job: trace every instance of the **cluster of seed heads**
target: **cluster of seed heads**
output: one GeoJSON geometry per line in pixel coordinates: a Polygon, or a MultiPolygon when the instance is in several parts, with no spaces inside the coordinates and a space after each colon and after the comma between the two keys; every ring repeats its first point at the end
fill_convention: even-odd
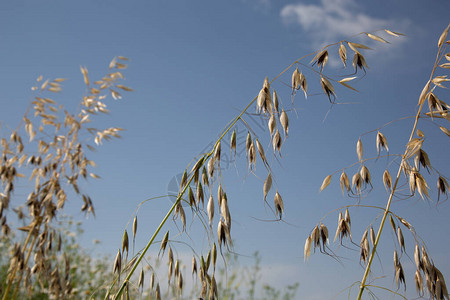
{"type": "MultiPolygon", "coordinates": [[[[52,222],[64,206],[71,188],[83,201],[81,208],[82,212],[95,214],[93,203],[88,195],[81,193],[78,184],[78,179],[98,178],[99,176],[87,170],[96,164],[86,157],[86,149],[94,149],[85,139],[80,141],[79,137],[87,134],[91,135],[95,143],[119,137],[120,128],[109,128],[105,130],[85,127],[94,115],[108,112],[104,100],[108,94],[115,98],[119,98],[116,88],[131,92],[131,89],[117,83],[124,77],[118,69],[123,68],[125,64],[118,63],[110,65],[110,72],[100,80],[90,84],[87,69],[82,66],[81,70],[88,92],[82,99],[79,113],[73,116],[54,100],[47,96],[48,93],[59,93],[62,89],[62,82],[66,79],[60,78],[43,80],[41,75],[37,80],[38,84],[31,89],[37,93],[33,100],[31,112],[26,113],[20,126],[12,132],[9,139],[1,138],[0,177],[3,189],[0,193],[0,217],[3,235],[7,236],[12,231],[7,221],[7,214],[13,212],[27,225],[17,228],[27,235],[23,243],[17,245],[10,263],[6,289],[16,294],[22,286],[27,287],[33,281],[31,275],[44,285],[48,285],[47,293],[56,298],[65,298],[75,295],[70,270],[70,260],[66,255],[60,265],[51,256],[55,241],[61,244],[61,239],[51,227],[52,222]],[[35,183],[24,204],[15,202],[13,196],[15,182],[26,176],[35,183]],[[10,211],[11,201],[14,207],[10,211]],[[58,267],[65,264],[63,270],[58,267]],[[31,257],[35,258],[32,265],[31,257]]],[[[123,56],[120,60],[126,60],[123,56]]]]}

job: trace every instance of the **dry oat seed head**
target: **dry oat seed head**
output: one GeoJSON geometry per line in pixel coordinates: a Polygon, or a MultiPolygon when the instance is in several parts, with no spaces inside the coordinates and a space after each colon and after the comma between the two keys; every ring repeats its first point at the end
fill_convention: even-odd
{"type": "Polygon", "coordinates": [[[214,216],[214,202],[213,197],[214,196],[210,195],[209,200],[207,205],[207,209],[209,221],[210,225],[212,225],[214,216]]]}
{"type": "Polygon", "coordinates": [[[264,183],[263,190],[264,196],[264,200],[266,200],[267,195],[271,188],[272,184],[272,180],[271,173],[269,173],[264,183]]]}
{"type": "Polygon", "coordinates": [[[304,250],[304,260],[307,261],[309,260],[310,253],[311,253],[312,238],[313,237],[309,236],[308,237],[306,240],[304,250]]]}
{"type": "Polygon", "coordinates": [[[292,75],[291,83],[292,89],[292,93],[296,93],[294,92],[299,88],[300,84],[300,73],[297,66],[292,75]]]}
{"type": "Polygon", "coordinates": [[[192,275],[194,275],[194,273],[197,274],[197,264],[195,256],[193,256],[192,261],[192,275]]]}
{"type": "Polygon", "coordinates": [[[312,237],[312,241],[314,245],[314,249],[315,248],[320,246],[320,230],[318,224],[313,230],[313,231],[311,235],[312,237]]]}
{"type": "Polygon", "coordinates": [[[423,290],[423,279],[419,271],[420,270],[416,270],[415,275],[415,280],[416,292],[421,296],[422,296],[424,291],[423,290]]]}
{"type": "Polygon", "coordinates": [[[129,241],[128,237],[127,230],[125,230],[123,235],[122,242],[122,252],[124,253],[126,249],[127,255],[128,253],[129,245],[129,241]]]}
{"type": "Polygon", "coordinates": [[[373,247],[374,243],[375,245],[375,240],[376,238],[374,230],[372,226],[370,228],[370,239],[373,247]]]}
{"type": "Polygon", "coordinates": [[[278,151],[280,154],[281,156],[281,137],[279,132],[278,129],[277,129],[273,137],[272,144],[273,142],[273,148],[274,152],[278,151]]]}
{"type": "Polygon", "coordinates": [[[322,243],[323,245],[328,244],[329,244],[329,239],[328,228],[322,223],[321,222],[320,230],[320,234],[322,239],[322,243]]]}
{"type": "Polygon", "coordinates": [[[349,181],[347,174],[343,171],[340,177],[340,183],[342,192],[344,195],[344,187],[347,192],[351,191],[350,190],[350,186],[349,181]]]}
{"type": "Polygon", "coordinates": [[[252,139],[250,133],[250,132],[247,133],[246,142],[246,148],[247,154],[252,143],[252,139]]]}
{"type": "Polygon", "coordinates": [[[236,132],[234,128],[232,135],[231,136],[230,146],[231,150],[232,155],[233,154],[236,155],[236,132]]]}
{"type": "Polygon", "coordinates": [[[377,136],[377,142],[376,140],[377,146],[377,152],[379,156],[380,152],[383,148],[387,151],[389,151],[386,138],[383,134],[378,131],[377,136]]]}
{"type": "Polygon", "coordinates": [[[277,112],[279,111],[279,105],[278,96],[275,90],[273,90],[273,98],[272,96],[274,111],[277,112]]]}
{"type": "Polygon", "coordinates": [[[327,96],[330,102],[332,102],[331,100],[331,96],[336,97],[334,89],[331,83],[325,77],[321,76],[321,84],[322,88],[327,96]]]}
{"type": "Polygon", "coordinates": [[[274,201],[275,209],[276,213],[280,216],[279,217],[281,221],[282,215],[284,212],[284,207],[283,200],[277,190],[275,196],[274,201]]]}
{"type": "Polygon", "coordinates": [[[384,29],[385,32],[392,36],[398,37],[401,36],[405,36],[404,34],[397,32],[392,31],[387,29],[384,29]]]}
{"type": "Polygon", "coordinates": [[[450,130],[444,127],[440,126],[440,130],[444,133],[449,137],[450,137],[450,130]]]}
{"type": "Polygon", "coordinates": [[[372,39],[383,43],[389,43],[389,42],[382,38],[378,36],[368,33],[366,33],[367,36],[372,39]]]}
{"type": "Polygon", "coordinates": [[[280,122],[284,130],[285,136],[286,137],[288,136],[289,122],[289,120],[287,114],[283,109],[280,116],[280,122]]]}
{"type": "Polygon", "coordinates": [[[347,50],[345,46],[341,42],[339,49],[339,55],[341,60],[344,65],[345,68],[346,66],[347,54],[347,50]]]}
{"type": "Polygon", "coordinates": [[[371,184],[371,178],[370,173],[368,169],[364,164],[360,171],[361,178],[364,183],[367,184],[371,184]]]}
{"type": "Polygon", "coordinates": [[[357,172],[353,175],[352,180],[352,186],[357,192],[357,194],[359,194],[361,193],[362,185],[362,181],[361,176],[359,172],[357,172]]]}
{"type": "Polygon", "coordinates": [[[328,175],[328,177],[327,175],[325,179],[324,179],[319,191],[320,192],[322,191],[330,184],[332,175],[328,175]]]}
{"type": "Polygon", "coordinates": [[[359,161],[362,161],[363,157],[363,147],[362,143],[361,138],[359,138],[357,144],[357,154],[359,161]]]}
{"type": "Polygon", "coordinates": [[[356,72],[358,68],[365,70],[365,68],[368,68],[368,66],[363,55],[361,53],[357,52],[358,53],[355,53],[352,64],[355,69],[355,73],[356,72]]]}
{"type": "Polygon", "coordinates": [[[162,243],[161,241],[160,252],[162,249],[162,252],[163,256],[168,242],[169,236],[169,232],[168,230],[163,238],[162,243]]]}
{"type": "Polygon", "coordinates": [[[400,247],[400,250],[403,252],[405,249],[405,244],[404,239],[401,228],[399,227],[401,226],[397,227],[397,236],[400,247]]]}
{"type": "Polygon", "coordinates": [[[300,76],[300,86],[304,93],[305,97],[306,100],[307,98],[307,82],[305,77],[301,71],[300,76]]]}
{"type": "Polygon", "coordinates": [[[441,47],[446,39],[447,37],[450,26],[450,23],[443,32],[440,37],[438,41],[438,47],[441,47]]]}
{"type": "Polygon", "coordinates": [[[257,147],[257,149],[264,164],[268,164],[267,161],[264,151],[264,148],[263,147],[257,138],[255,140],[257,147]]]}
{"type": "Polygon", "coordinates": [[[438,196],[438,203],[439,201],[440,195],[446,195],[448,192],[449,188],[449,184],[445,178],[441,176],[440,175],[437,182],[438,196]]]}
{"type": "Polygon", "coordinates": [[[421,174],[417,172],[415,177],[417,190],[419,193],[422,199],[429,198],[429,194],[428,191],[429,187],[426,182],[424,178],[421,174]]]}
{"type": "Polygon", "coordinates": [[[420,256],[420,252],[418,244],[415,245],[414,257],[415,263],[418,270],[423,269],[423,266],[422,261],[420,256]]]}
{"type": "Polygon", "coordinates": [[[385,188],[389,193],[392,187],[392,178],[390,174],[387,169],[386,169],[383,174],[383,181],[385,188]]]}
{"type": "Polygon", "coordinates": [[[326,64],[328,60],[328,52],[326,49],[316,54],[316,55],[310,63],[313,65],[317,63],[317,64],[321,71],[322,71],[326,64]]]}
{"type": "Polygon", "coordinates": [[[271,136],[273,136],[274,131],[276,127],[276,120],[274,115],[271,115],[268,122],[268,126],[271,136]]]}
{"type": "Polygon", "coordinates": [[[136,215],[133,221],[132,232],[133,230],[133,239],[134,241],[137,231],[137,217],[136,215]]]}
{"type": "Polygon", "coordinates": [[[360,52],[356,49],[361,49],[372,50],[372,49],[362,44],[357,43],[347,42],[347,43],[352,50],[356,53],[358,53],[360,52]]]}
{"type": "Polygon", "coordinates": [[[113,270],[114,274],[115,273],[117,272],[119,275],[121,271],[121,254],[120,249],[119,249],[115,259],[113,270]]]}
{"type": "Polygon", "coordinates": [[[393,231],[396,236],[397,234],[397,232],[396,227],[397,227],[393,218],[392,215],[389,215],[390,219],[390,224],[393,231]]]}

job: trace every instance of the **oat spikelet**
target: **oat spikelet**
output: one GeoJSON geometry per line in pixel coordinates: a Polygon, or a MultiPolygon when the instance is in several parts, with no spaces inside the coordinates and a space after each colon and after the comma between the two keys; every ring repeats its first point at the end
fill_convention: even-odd
{"type": "Polygon", "coordinates": [[[209,200],[207,205],[207,209],[209,220],[210,225],[212,225],[214,216],[214,202],[213,197],[214,196],[210,195],[209,200]]]}
{"type": "Polygon", "coordinates": [[[365,68],[368,68],[368,66],[363,55],[361,53],[357,52],[356,52],[354,56],[352,64],[355,69],[355,73],[356,72],[358,68],[359,68],[365,71],[365,68]]]}
{"type": "Polygon", "coordinates": [[[313,237],[309,236],[308,237],[306,240],[304,248],[304,260],[307,261],[309,260],[310,254],[311,252],[312,238],[313,237]]]}
{"type": "Polygon", "coordinates": [[[213,180],[215,167],[214,157],[211,157],[208,162],[207,167],[208,174],[211,179],[211,181],[213,180]]]}
{"type": "Polygon", "coordinates": [[[372,247],[375,243],[376,238],[374,230],[372,226],[371,226],[369,231],[370,233],[370,238],[372,245],[372,247]]]}
{"type": "Polygon", "coordinates": [[[361,176],[359,172],[357,172],[353,175],[352,180],[352,186],[355,190],[358,195],[361,193],[362,185],[362,181],[361,176]]]}
{"type": "Polygon", "coordinates": [[[264,198],[265,202],[266,200],[267,195],[271,188],[272,184],[272,178],[271,173],[269,173],[265,181],[263,187],[264,198]]]}
{"type": "Polygon", "coordinates": [[[386,169],[383,174],[383,181],[385,188],[388,192],[390,192],[392,188],[392,178],[390,174],[387,169],[386,169]]]}
{"type": "Polygon", "coordinates": [[[420,295],[422,296],[424,291],[423,286],[423,279],[419,271],[420,270],[416,270],[415,275],[415,280],[416,292],[420,295]]]}
{"type": "Polygon", "coordinates": [[[292,90],[293,95],[298,88],[299,88],[300,84],[300,73],[297,66],[292,75],[291,83],[292,89],[292,90]]]}
{"type": "Polygon", "coordinates": [[[263,146],[261,144],[257,138],[255,140],[257,147],[257,149],[263,162],[263,163],[267,165],[268,164],[265,154],[263,146]]]}
{"type": "Polygon", "coordinates": [[[89,84],[88,71],[86,67],[84,67],[80,66],[80,69],[83,76],[84,80],[86,86],[89,86],[89,84]]]}
{"type": "Polygon", "coordinates": [[[283,128],[285,135],[286,138],[288,135],[289,124],[289,120],[287,114],[284,109],[283,109],[280,116],[280,122],[283,128]]]}
{"type": "Polygon", "coordinates": [[[279,112],[279,105],[278,96],[275,90],[273,90],[273,97],[272,95],[273,107],[275,112],[279,112]]]}
{"type": "Polygon", "coordinates": [[[437,182],[438,196],[438,203],[439,201],[441,193],[442,195],[446,195],[447,194],[449,189],[449,185],[447,181],[444,177],[440,176],[439,177],[437,182]]]}
{"type": "Polygon", "coordinates": [[[414,258],[417,269],[418,270],[423,269],[423,266],[422,261],[420,256],[420,252],[418,244],[416,244],[415,247],[414,258]]]}
{"type": "Polygon", "coordinates": [[[397,227],[393,218],[392,215],[389,215],[390,219],[390,224],[393,231],[396,236],[397,234],[397,232],[396,227],[397,227]]]}
{"type": "Polygon", "coordinates": [[[115,259],[113,270],[114,274],[115,273],[117,272],[120,276],[121,268],[122,259],[120,249],[119,249],[115,259]]]}
{"type": "Polygon", "coordinates": [[[341,189],[344,196],[344,187],[347,193],[348,191],[349,193],[350,189],[349,178],[348,177],[344,170],[340,177],[340,181],[341,189]]]}
{"type": "Polygon", "coordinates": [[[193,256],[192,261],[192,275],[194,275],[194,273],[197,274],[197,262],[195,256],[193,256]]]}
{"type": "Polygon", "coordinates": [[[415,155],[421,148],[423,144],[424,139],[422,138],[414,138],[409,141],[406,148],[407,148],[407,153],[406,158],[409,158],[415,155]]]}
{"type": "Polygon", "coordinates": [[[276,119],[274,115],[272,114],[269,119],[268,124],[268,126],[271,136],[273,136],[276,126],[276,119]]]}
{"type": "Polygon", "coordinates": [[[357,154],[359,161],[362,161],[363,157],[363,147],[362,143],[361,138],[359,138],[357,144],[357,154]]]}
{"type": "Polygon", "coordinates": [[[127,230],[125,230],[123,235],[122,242],[122,252],[124,253],[126,251],[128,256],[129,245],[129,241],[128,237],[127,230]]]}
{"type": "Polygon", "coordinates": [[[322,72],[328,60],[328,52],[326,49],[316,54],[316,55],[311,62],[313,66],[316,62],[321,71],[322,72]]]}
{"type": "Polygon", "coordinates": [[[324,179],[319,191],[321,192],[322,191],[329,185],[331,181],[332,175],[329,175],[324,178],[326,179],[324,179]]]}
{"type": "Polygon", "coordinates": [[[334,88],[330,82],[325,77],[321,76],[321,84],[322,88],[327,96],[330,102],[334,102],[332,101],[331,100],[331,96],[333,96],[333,98],[337,98],[336,97],[335,93],[334,88]]]}
{"type": "Polygon", "coordinates": [[[339,49],[339,55],[342,62],[344,66],[344,68],[346,67],[347,55],[347,50],[345,46],[341,42],[339,49]]]}
{"type": "Polygon", "coordinates": [[[133,233],[133,244],[134,242],[137,231],[137,217],[136,215],[133,221],[132,231],[133,233]]]}
{"type": "Polygon", "coordinates": [[[280,154],[281,156],[281,137],[279,132],[278,129],[277,129],[273,137],[272,142],[273,146],[273,150],[274,152],[278,151],[280,154]]]}
{"type": "Polygon", "coordinates": [[[383,148],[387,151],[389,151],[386,138],[383,134],[378,131],[377,136],[377,142],[376,140],[377,146],[377,152],[379,156],[380,152],[383,148]]]}
{"type": "Polygon", "coordinates": [[[161,241],[160,251],[160,253],[162,249],[162,254],[163,256],[168,242],[169,236],[169,232],[168,230],[163,238],[162,243],[161,241]]]}
{"type": "Polygon", "coordinates": [[[282,218],[282,214],[284,213],[284,206],[282,198],[278,192],[277,190],[275,196],[274,200],[275,210],[278,215],[281,221],[282,218]]]}
{"type": "Polygon", "coordinates": [[[236,132],[234,128],[232,135],[231,136],[230,144],[231,152],[232,156],[233,154],[233,152],[235,157],[236,155],[236,132]]]}
{"type": "Polygon", "coordinates": [[[251,142],[248,152],[248,168],[251,170],[255,168],[256,162],[256,154],[254,144],[255,143],[251,142]]]}
{"type": "Polygon", "coordinates": [[[401,229],[399,225],[397,228],[397,237],[400,247],[401,251],[403,252],[405,249],[405,244],[403,234],[401,229]]]}
{"type": "Polygon", "coordinates": [[[367,36],[372,39],[383,43],[389,43],[389,42],[382,38],[376,35],[374,35],[370,33],[366,33],[367,36]]]}
{"type": "Polygon", "coordinates": [[[307,98],[307,86],[308,88],[306,78],[302,72],[300,74],[300,86],[303,92],[304,92],[305,98],[306,100],[307,98]]]}
{"type": "Polygon", "coordinates": [[[445,41],[447,37],[450,26],[450,23],[442,33],[438,41],[438,47],[441,47],[445,41]]]}
{"type": "Polygon", "coordinates": [[[428,191],[429,187],[426,182],[424,178],[421,174],[417,172],[416,177],[416,184],[417,190],[419,193],[422,199],[429,198],[429,193],[428,191]]]}
{"type": "Polygon", "coordinates": [[[250,133],[251,132],[248,132],[246,138],[246,150],[248,154],[248,152],[250,147],[252,143],[252,139],[250,133]]]}
{"type": "Polygon", "coordinates": [[[404,34],[397,32],[392,31],[387,29],[384,29],[385,32],[392,36],[398,37],[400,36],[404,36],[404,34]]]}
{"type": "Polygon", "coordinates": [[[365,185],[370,184],[371,186],[371,177],[370,173],[368,169],[364,164],[360,171],[361,178],[363,182],[365,185]]]}

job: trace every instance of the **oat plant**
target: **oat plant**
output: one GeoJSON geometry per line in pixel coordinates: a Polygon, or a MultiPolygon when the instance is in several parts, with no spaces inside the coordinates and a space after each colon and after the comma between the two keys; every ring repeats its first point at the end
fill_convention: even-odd
{"type": "Polygon", "coordinates": [[[1,253],[10,259],[5,285],[0,286],[2,300],[15,299],[36,284],[40,285],[48,297],[59,299],[71,299],[77,295],[77,288],[74,284],[75,277],[70,267],[73,258],[66,254],[63,247],[65,237],[53,227],[69,198],[77,198],[81,200],[81,212],[95,215],[93,201],[80,185],[80,181],[99,177],[90,171],[96,163],[88,158],[88,152],[104,141],[119,137],[120,128],[112,127],[105,129],[90,128],[90,122],[94,121],[97,115],[108,113],[107,104],[108,98],[121,99],[119,90],[132,91],[120,83],[124,78],[121,72],[126,66],[126,57],[117,57],[111,62],[107,74],[99,80],[92,82],[85,67],[80,67],[86,90],[76,111],[71,112],[56,100],[62,89],[65,78],[45,79],[40,75],[36,81],[36,86],[32,86],[33,98],[21,121],[13,131],[1,139],[1,151],[0,176],[2,189],[0,193],[0,216],[2,236],[6,237],[14,233],[15,243],[11,253],[1,253]],[[19,192],[15,194],[17,185],[19,192]]]}
{"type": "MultiPolygon", "coordinates": [[[[221,173],[221,155],[226,151],[230,153],[236,165],[243,164],[248,174],[262,178],[262,203],[273,215],[275,220],[283,220],[285,207],[281,193],[278,189],[272,165],[282,158],[282,149],[288,140],[290,117],[295,116],[299,95],[307,99],[310,94],[308,83],[315,82],[331,106],[338,105],[336,94],[342,89],[357,90],[351,82],[358,78],[363,78],[368,70],[365,52],[371,49],[366,45],[347,39],[325,46],[317,51],[299,58],[272,79],[265,78],[258,93],[238,115],[224,128],[215,142],[208,150],[197,157],[183,170],[177,196],[166,195],[160,197],[173,197],[173,204],[144,247],[128,259],[129,240],[136,240],[138,212],[123,233],[122,244],[117,253],[113,267],[115,278],[105,299],[119,299],[140,284],[137,273],[146,262],[145,257],[150,247],[158,251],[158,257],[167,259],[167,281],[174,282],[181,298],[184,280],[172,247],[179,234],[189,234],[186,225],[189,219],[200,223],[208,240],[209,248],[205,253],[194,252],[192,260],[192,274],[197,275],[201,287],[197,295],[202,299],[218,299],[218,284],[216,280],[216,265],[219,257],[224,257],[224,251],[233,251],[232,220],[229,204],[236,196],[226,193],[226,186],[221,173]],[[268,136],[261,138],[247,120],[254,115],[264,122],[269,130],[268,136]],[[334,74],[326,67],[330,56],[338,57],[344,68],[341,74],[334,74]],[[243,124],[248,130],[245,143],[237,143],[236,124],[243,124]],[[288,82],[289,89],[276,91],[272,85],[274,81],[288,82]],[[171,219],[178,225],[179,233],[163,229],[171,219]],[[242,151],[245,155],[245,162],[238,159],[236,153],[242,151]],[[229,144],[226,150],[221,144],[229,144]],[[263,167],[256,170],[257,164],[263,167]]],[[[369,160],[363,156],[363,141],[367,135],[362,135],[357,144],[358,163],[341,170],[340,181],[343,192],[355,198],[358,203],[338,209],[338,224],[334,241],[353,243],[360,249],[360,258],[366,268],[360,284],[358,300],[370,285],[366,282],[371,274],[371,267],[385,222],[388,218],[399,242],[400,251],[405,251],[403,230],[409,230],[416,243],[416,283],[419,296],[423,295],[425,286],[431,298],[438,299],[448,298],[445,280],[427,252],[426,247],[410,223],[391,210],[392,198],[397,195],[403,173],[409,186],[411,198],[417,195],[426,200],[430,199],[430,188],[421,172],[425,169],[436,175],[437,187],[440,197],[447,197],[449,185],[443,171],[431,166],[427,155],[422,148],[426,137],[418,128],[419,120],[424,119],[441,124],[440,128],[446,135],[450,134],[443,123],[449,120],[447,113],[449,106],[438,98],[437,90],[448,81],[446,75],[439,75],[435,72],[448,70],[450,57],[446,53],[448,27],[439,39],[437,57],[429,80],[419,98],[418,109],[404,155],[386,154],[391,159],[398,160],[399,169],[395,177],[390,176],[389,170],[384,171],[383,182],[390,194],[386,207],[371,207],[383,212],[379,229],[375,232],[370,224],[359,245],[352,242],[350,210],[356,207],[366,207],[361,202],[362,196],[372,189],[371,173],[365,163],[369,160]],[[356,165],[358,169],[350,180],[345,171],[356,165]],[[429,111],[422,110],[427,102],[429,111]]],[[[306,240],[304,252],[307,261],[313,248],[339,259],[329,247],[329,230],[321,220],[306,240]]],[[[400,284],[405,282],[405,274],[397,253],[394,257],[395,272],[394,278],[400,284]]],[[[389,150],[387,140],[380,127],[375,134],[379,153],[389,150]]],[[[386,44],[387,40],[378,32],[362,32],[358,37],[386,44]]],[[[161,299],[161,287],[151,274],[151,299],[161,299]]],[[[379,31],[391,38],[401,38],[402,34],[387,29],[379,31]]],[[[325,178],[319,190],[325,189],[331,182],[334,173],[325,178]]]]}

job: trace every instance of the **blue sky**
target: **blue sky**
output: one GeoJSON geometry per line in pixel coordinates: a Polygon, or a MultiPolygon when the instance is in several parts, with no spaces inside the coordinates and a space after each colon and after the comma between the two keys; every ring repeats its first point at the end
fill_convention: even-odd
{"type": "MultiPolygon", "coordinates": [[[[112,115],[98,119],[97,127],[124,127],[123,138],[106,144],[90,156],[98,165],[95,172],[103,178],[82,186],[94,200],[97,217],[85,220],[79,209],[82,200],[73,198],[64,210],[84,222],[83,244],[90,247],[92,239],[102,240],[99,252],[112,253],[117,251],[124,228],[139,203],[148,198],[166,194],[172,178],[183,171],[187,164],[217,137],[224,127],[259,92],[265,75],[272,79],[296,59],[325,45],[364,31],[372,31],[385,28],[404,33],[406,37],[387,37],[392,44],[387,45],[356,37],[353,41],[366,43],[375,49],[365,52],[369,69],[366,76],[354,83],[358,93],[339,88],[337,101],[349,104],[330,107],[328,99],[322,94],[316,76],[305,70],[311,93],[306,102],[301,92],[293,100],[299,117],[290,112],[289,136],[282,148],[283,158],[279,161],[270,155],[277,187],[284,200],[287,223],[262,222],[254,219],[274,219],[263,204],[262,185],[266,174],[261,162],[257,162],[256,177],[248,173],[244,154],[238,155],[236,165],[225,165],[222,181],[228,195],[233,222],[233,236],[243,264],[252,263],[247,257],[257,250],[261,253],[265,281],[277,286],[299,282],[299,299],[327,299],[361,278],[363,271],[358,264],[358,253],[341,247],[334,248],[343,259],[344,267],[325,256],[314,254],[306,265],[303,261],[303,247],[305,239],[323,215],[336,208],[357,202],[341,195],[336,174],[327,190],[319,194],[318,190],[325,176],[357,161],[355,149],[359,136],[390,121],[415,114],[417,98],[429,75],[435,56],[437,39],[448,23],[449,1],[361,1],[343,0],[301,1],[239,0],[229,1],[14,1],[0,3],[0,67],[2,136],[18,123],[33,96],[30,88],[41,73],[45,78],[68,77],[62,93],[54,97],[69,109],[75,109],[86,90],[78,67],[87,66],[91,78],[102,78],[113,56],[121,55],[131,58],[124,83],[134,89],[119,101],[107,100],[112,115]]],[[[447,259],[449,240],[441,235],[450,229],[447,219],[449,208],[448,202],[435,206],[436,194],[433,190],[431,204],[415,198],[395,203],[394,209],[413,221],[418,232],[427,242],[432,256],[444,275],[450,275],[450,265],[447,259]]],[[[435,167],[445,174],[450,165],[448,138],[435,126],[427,121],[422,128],[427,137],[424,147],[435,167]]],[[[140,209],[137,247],[142,247],[172,203],[166,199],[148,202],[140,209]]],[[[387,196],[380,177],[390,160],[382,159],[367,164],[372,173],[374,188],[372,194],[360,202],[384,206],[387,196]]],[[[382,129],[388,140],[391,154],[402,152],[412,124],[411,118],[382,129]]],[[[351,211],[355,240],[358,244],[364,227],[377,216],[377,212],[360,208],[351,211]]],[[[386,259],[379,274],[389,276],[384,284],[393,288],[391,258],[394,245],[391,232],[386,234],[380,257],[386,259]]],[[[273,84],[285,108],[290,108],[290,71],[273,84]]],[[[247,116],[269,154],[269,132],[257,116],[247,116]]],[[[206,249],[206,242],[197,225],[190,229],[192,240],[179,238],[193,244],[198,251],[206,249]]],[[[375,133],[363,136],[365,157],[376,156],[375,133]]],[[[413,263],[404,257],[409,295],[415,295],[413,284],[413,263]]],[[[332,50],[328,71],[350,74],[351,70],[343,71],[338,61],[337,50],[332,50]]],[[[324,220],[334,235],[337,217],[336,212],[324,220]]],[[[238,124],[238,139],[243,140],[246,133],[245,126],[238,124]]],[[[187,257],[190,248],[179,246],[178,252],[187,257]]],[[[440,98],[445,101],[449,92],[440,89],[440,98]]],[[[392,175],[396,172],[395,163],[390,168],[392,175]]],[[[409,235],[409,242],[409,250],[414,246],[409,235]]],[[[352,174],[357,170],[353,168],[346,173],[352,174]]],[[[434,189],[434,179],[428,183],[434,189]]]]}

